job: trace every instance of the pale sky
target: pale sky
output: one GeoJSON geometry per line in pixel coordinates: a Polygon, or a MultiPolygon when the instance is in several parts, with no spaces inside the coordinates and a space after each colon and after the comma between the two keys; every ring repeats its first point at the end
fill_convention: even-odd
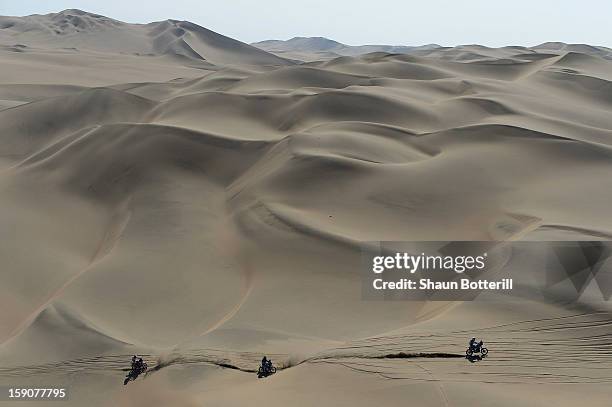
{"type": "Polygon", "coordinates": [[[267,39],[288,39],[295,36],[324,36],[350,45],[371,44],[416,45],[435,43],[447,46],[476,43],[489,46],[520,45],[532,46],[547,41],[559,41],[571,43],[583,43],[612,47],[612,0],[514,0],[510,1],[480,0],[369,0],[305,0],[299,1],[283,0],[155,0],[141,1],[119,0],[83,0],[79,1],[43,0],[0,0],[0,14],[17,16],[55,12],[70,8],[77,8],[128,22],[141,23],[171,19],[188,20],[220,33],[245,42],[252,42],[267,39]]]}

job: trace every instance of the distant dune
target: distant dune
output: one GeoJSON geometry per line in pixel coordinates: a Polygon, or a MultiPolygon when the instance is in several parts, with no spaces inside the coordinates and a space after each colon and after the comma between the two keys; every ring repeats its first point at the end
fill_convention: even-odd
{"type": "Polygon", "coordinates": [[[362,301],[359,245],[366,240],[610,240],[612,236],[612,60],[604,47],[550,43],[534,47],[426,47],[346,46],[323,38],[244,44],[189,22],[169,20],[140,26],[77,10],[0,20],[0,385],[70,384],[72,406],[191,405],[475,406],[609,406],[612,377],[610,307],[589,288],[576,304],[541,297],[528,285],[514,295],[491,294],[490,302],[434,302],[362,301]],[[154,371],[123,388],[122,379],[133,353],[142,354],[154,371]],[[472,365],[463,358],[467,339],[481,335],[490,348],[489,360],[472,365]],[[280,372],[261,381],[253,374],[263,354],[271,356],[280,372]]]}
{"type": "Polygon", "coordinates": [[[351,46],[323,37],[295,37],[289,40],[268,40],[254,43],[250,45],[280,56],[301,61],[312,61],[326,59],[331,59],[341,56],[356,56],[376,52],[382,52],[394,54],[410,54],[422,56],[433,56],[456,60],[471,60],[487,58],[500,59],[503,55],[516,56],[520,53],[531,54],[551,53],[560,54],[567,52],[575,52],[612,59],[612,50],[605,47],[582,44],[567,44],[559,42],[548,42],[532,47],[523,47],[519,46],[499,48],[490,48],[478,45],[462,45],[454,47],[445,47],[435,44],[416,46],[370,45],[351,46]]]}
{"type": "Polygon", "coordinates": [[[66,10],[62,12],[44,15],[34,15],[26,17],[0,17],[0,42],[6,45],[24,45],[28,47],[53,49],[64,48],[88,51],[108,52],[137,55],[168,56],[223,65],[240,64],[250,64],[259,65],[288,63],[282,59],[256,48],[216,33],[195,24],[185,21],[169,20],[147,24],[129,24],[98,15],[76,10],[66,10]]]}
{"type": "Polygon", "coordinates": [[[295,37],[287,41],[277,40],[268,40],[250,44],[261,49],[284,57],[306,61],[321,59],[329,59],[341,56],[355,56],[375,52],[398,53],[409,53],[415,51],[431,50],[441,47],[437,44],[433,44],[418,46],[367,45],[351,46],[332,40],[322,37],[295,37]]]}

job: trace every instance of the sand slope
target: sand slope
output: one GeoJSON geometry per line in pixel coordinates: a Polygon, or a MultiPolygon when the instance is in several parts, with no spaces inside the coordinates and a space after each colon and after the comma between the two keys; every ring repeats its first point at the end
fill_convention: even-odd
{"type": "Polygon", "coordinates": [[[296,64],[186,22],[169,21],[136,26],[72,9],[55,15],[0,18],[1,67],[0,106],[0,384],[71,384],[73,405],[242,405],[258,402],[276,405],[406,405],[407,399],[424,406],[460,406],[573,405],[588,393],[590,406],[607,406],[612,377],[610,307],[591,295],[572,305],[529,296],[496,298],[485,307],[478,303],[367,302],[361,300],[360,241],[411,240],[611,239],[612,231],[609,203],[612,195],[611,61],[583,50],[467,47],[418,55],[375,53],[296,64]],[[139,352],[158,370],[124,389],[120,384],[130,354],[139,352]],[[472,365],[460,357],[471,335],[483,336],[493,351],[486,363],[472,365]],[[264,352],[285,369],[262,382],[252,373],[264,352]],[[401,351],[413,356],[407,359],[384,358],[401,351]],[[79,61],[78,69],[66,70],[65,61],[79,61]]]}
{"type": "Polygon", "coordinates": [[[211,31],[192,23],[184,21],[169,20],[142,25],[125,23],[102,16],[78,10],[66,10],[61,12],[44,15],[34,15],[20,18],[4,17],[0,18],[1,35],[0,39],[5,45],[32,46],[44,48],[63,48],[128,54],[165,55],[225,65],[234,64],[283,64],[288,63],[282,59],[253,47],[211,31]]]}

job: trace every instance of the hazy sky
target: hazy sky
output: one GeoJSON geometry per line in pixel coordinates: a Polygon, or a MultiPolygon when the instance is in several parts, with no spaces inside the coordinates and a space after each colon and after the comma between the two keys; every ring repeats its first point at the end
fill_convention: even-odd
{"type": "Polygon", "coordinates": [[[492,46],[515,45],[534,45],[547,41],[557,41],[612,46],[612,0],[424,0],[413,1],[405,0],[303,0],[299,1],[283,0],[155,0],[141,1],[119,0],[84,0],[78,1],[42,0],[0,0],[0,15],[44,14],[69,8],[76,8],[101,14],[124,21],[141,23],[163,20],[170,18],[191,21],[225,35],[247,42],[269,39],[286,39],[296,36],[324,36],[352,45],[372,43],[402,45],[416,45],[430,43],[449,45],[477,43],[492,46]]]}

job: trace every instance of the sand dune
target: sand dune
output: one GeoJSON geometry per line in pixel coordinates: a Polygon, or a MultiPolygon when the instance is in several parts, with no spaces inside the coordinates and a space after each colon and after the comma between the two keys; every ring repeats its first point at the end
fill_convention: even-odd
{"type": "Polygon", "coordinates": [[[66,10],[62,12],[44,15],[35,15],[21,18],[3,17],[0,21],[2,32],[0,39],[4,45],[15,45],[23,47],[58,48],[141,55],[166,55],[182,59],[202,61],[226,65],[236,64],[271,65],[286,64],[285,60],[240,42],[213,32],[190,22],[170,20],[142,25],[125,23],[102,16],[77,10],[66,10]]]}
{"type": "Polygon", "coordinates": [[[303,61],[311,61],[327,59],[332,59],[341,56],[353,56],[375,52],[398,53],[403,54],[418,51],[425,51],[440,48],[438,44],[431,44],[419,46],[366,45],[354,46],[346,45],[330,39],[322,37],[295,37],[286,41],[278,40],[270,40],[258,42],[251,44],[256,47],[283,57],[303,61]]]}
{"type": "Polygon", "coordinates": [[[435,44],[416,46],[370,45],[351,46],[323,37],[295,37],[288,40],[271,40],[256,42],[251,45],[279,56],[305,62],[334,59],[341,56],[355,56],[378,52],[394,54],[409,54],[461,61],[487,60],[498,63],[505,58],[529,60],[543,58],[546,54],[559,55],[572,52],[600,57],[606,59],[612,59],[612,50],[606,47],[583,44],[568,44],[560,42],[548,42],[531,47],[521,46],[509,46],[498,48],[492,48],[476,44],[445,47],[435,44]]]}
{"type": "Polygon", "coordinates": [[[612,378],[610,306],[586,294],[576,305],[525,294],[495,297],[483,307],[480,303],[362,301],[359,270],[361,242],[379,240],[608,240],[612,233],[609,203],[612,198],[612,64],[601,48],[563,45],[493,48],[474,46],[410,51],[411,55],[379,52],[296,63],[189,23],[171,20],[138,26],[73,9],[47,16],[0,17],[0,51],[3,74],[0,78],[0,260],[0,384],[71,384],[71,405],[239,405],[262,403],[277,405],[405,405],[408,399],[421,406],[516,405],[560,406],[581,404],[608,406],[612,378]],[[484,337],[492,351],[487,363],[471,365],[461,356],[472,332],[484,337]],[[125,388],[120,383],[132,353],[142,353],[155,371],[125,388]],[[283,370],[262,382],[252,373],[264,352],[283,370]]]}

